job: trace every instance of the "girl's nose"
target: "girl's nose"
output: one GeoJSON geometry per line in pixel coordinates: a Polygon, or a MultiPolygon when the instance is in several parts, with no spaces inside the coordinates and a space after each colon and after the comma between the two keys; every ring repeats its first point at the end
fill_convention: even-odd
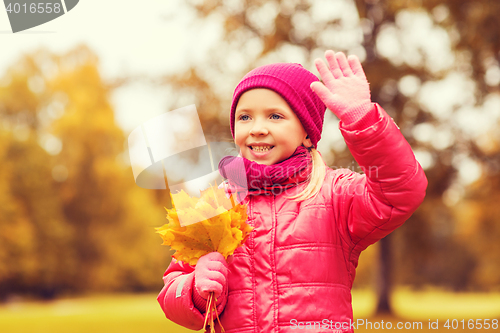
{"type": "Polygon", "coordinates": [[[269,132],[266,126],[260,122],[258,121],[256,122],[255,122],[250,131],[250,135],[256,136],[261,135],[267,135],[269,132]]]}

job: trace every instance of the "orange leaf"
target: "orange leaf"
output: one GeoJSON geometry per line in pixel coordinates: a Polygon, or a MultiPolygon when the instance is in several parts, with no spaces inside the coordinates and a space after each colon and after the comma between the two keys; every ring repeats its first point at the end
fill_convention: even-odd
{"type": "Polygon", "coordinates": [[[174,208],[167,210],[168,223],[156,229],[164,241],[162,245],[167,245],[176,251],[172,257],[194,266],[200,257],[210,252],[218,251],[226,258],[233,253],[236,248],[242,245],[253,228],[246,223],[247,217],[247,206],[239,204],[233,207],[231,199],[227,197],[224,189],[212,186],[200,192],[200,198],[190,197],[184,190],[171,195],[174,208]]]}

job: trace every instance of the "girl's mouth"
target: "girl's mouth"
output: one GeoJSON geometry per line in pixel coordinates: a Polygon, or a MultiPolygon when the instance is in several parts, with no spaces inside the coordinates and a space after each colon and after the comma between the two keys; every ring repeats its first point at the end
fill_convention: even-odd
{"type": "Polygon", "coordinates": [[[262,153],[263,152],[267,152],[274,148],[274,146],[250,146],[250,149],[256,152],[262,153]]]}
{"type": "Polygon", "coordinates": [[[256,157],[263,157],[267,155],[274,147],[275,146],[250,146],[251,153],[256,157]]]}

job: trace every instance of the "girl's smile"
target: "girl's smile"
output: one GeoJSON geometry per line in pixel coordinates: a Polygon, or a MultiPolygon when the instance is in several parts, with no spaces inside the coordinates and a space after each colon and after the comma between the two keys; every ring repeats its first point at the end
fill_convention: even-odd
{"type": "Polygon", "coordinates": [[[300,121],[287,102],[277,93],[272,90],[263,88],[257,88],[249,90],[242,94],[238,102],[235,113],[235,142],[239,147],[242,156],[250,160],[261,164],[270,165],[278,163],[290,157],[295,151],[298,146],[303,145],[307,147],[311,146],[311,142],[307,136],[307,134],[300,121]]]}
{"type": "Polygon", "coordinates": [[[254,144],[250,144],[249,146],[251,150],[251,153],[257,158],[263,158],[273,150],[274,146],[268,145],[262,145],[254,144]]]}

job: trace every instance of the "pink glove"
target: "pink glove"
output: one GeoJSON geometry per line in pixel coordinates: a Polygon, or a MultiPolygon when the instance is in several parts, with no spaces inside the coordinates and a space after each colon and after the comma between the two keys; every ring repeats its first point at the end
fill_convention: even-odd
{"type": "Polygon", "coordinates": [[[369,84],[359,60],[356,56],[352,55],[347,58],[343,52],[334,53],[331,49],[325,52],[325,56],[329,64],[329,69],[320,58],[315,59],[315,64],[321,76],[323,83],[316,81],[310,85],[311,89],[315,92],[330,110],[342,121],[344,125],[349,125],[361,119],[373,108],[370,95],[369,84]]]}
{"type": "Polygon", "coordinates": [[[211,252],[201,257],[198,261],[195,267],[194,280],[195,286],[195,290],[204,300],[208,299],[210,292],[214,292],[214,296],[217,298],[221,295],[225,287],[226,287],[228,271],[228,265],[223,255],[218,252],[211,252]]]}

